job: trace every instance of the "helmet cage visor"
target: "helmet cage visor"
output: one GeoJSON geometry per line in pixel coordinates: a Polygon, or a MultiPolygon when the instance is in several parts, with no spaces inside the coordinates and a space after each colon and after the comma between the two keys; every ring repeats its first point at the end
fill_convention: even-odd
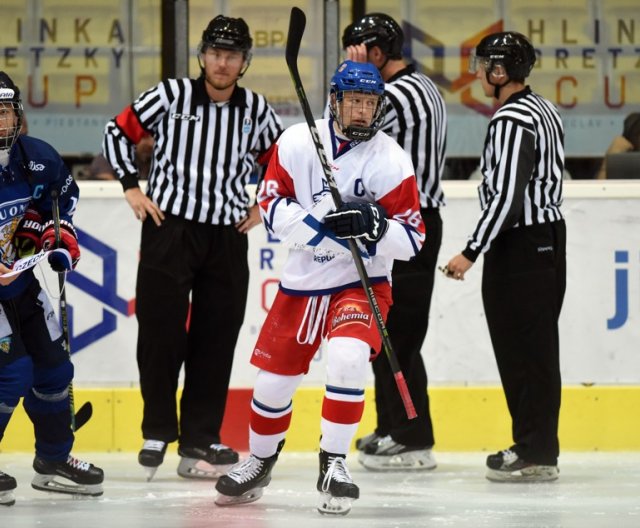
{"type": "MultiPolygon", "coordinates": [[[[331,115],[344,135],[348,138],[352,140],[366,141],[372,138],[383,125],[385,116],[384,112],[385,104],[385,96],[372,91],[358,90],[344,90],[340,91],[332,90],[331,93],[329,109],[331,115]],[[347,92],[368,95],[375,95],[377,98],[376,106],[373,111],[371,120],[368,126],[352,124],[354,119],[350,116],[345,115],[346,110],[344,102],[344,94],[347,92]],[[345,121],[349,121],[349,125],[344,126],[345,121]]],[[[351,105],[350,110],[353,111],[355,107],[351,105]]],[[[361,104],[365,104],[364,100],[361,104]]]]}
{"type": "Polygon", "coordinates": [[[482,56],[476,56],[475,52],[470,55],[469,59],[469,63],[468,72],[474,74],[481,70],[485,72],[489,72],[493,69],[494,63],[494,59],[482,56]]]}
{"type": "Polygon", "coordinates": [[[3,100],[0,96],[0,150],[7,150],[11,148],[19,136],[21,131],[23,115],[23,108],[20,100],[3,100]]]}

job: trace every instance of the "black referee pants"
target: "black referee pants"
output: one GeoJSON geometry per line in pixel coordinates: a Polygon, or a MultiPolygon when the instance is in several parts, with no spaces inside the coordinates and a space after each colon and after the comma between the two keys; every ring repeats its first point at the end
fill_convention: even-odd
{"type": "Polygon", "coordinates": [[[526,461],[544,465],[556,465],[559,453],[558,428],[561,393],[558,322],[566,286],[566,229],[564,221],[516,228],[503,232],[495,239],[490,250],[485,254],[482,284],[482,293],[489,331],[503,387],[512,421],[513,450],[526,461]]]}
{"type": "Polygon", "coordinates": [[[143,438],[171,442],[179,439],[181,446],[204,447],[220,442],[220,429],[223,419],[235,346],[244,317],[249,276],[247,257],[248,239],[233,226],[206,225],[167,215],[160,228],[149,217],[142,226],[141,254],[136,287],[136,313],[139,325],[137,356],[144,407],[142,426],[143,438]],[[184,384],[180,407],[180,420],[178,425],[176,402],[179,372],[184,365],[184,384]],[[187,329],[190,299],[191,310],[187,329]]]}
{"type": "Polygon", "coordinates": [[[383,351],[373,362],[377,416],[376,434],[389,435],[398,443],[419,448],[431,447],[435,443],[427,390],[428,379],[421,351],[427,332],[436,265],[442,239],[442,221],[438,209],[422,209],[421,213],[426,227],[426,240],[418,255],[410,261],[395,261],[392,274],[392,288],[393,302],[386,323],[390,339],[409,389],[417,414],[417,419],[407,420],[406,412],[387,358],[383,351]]]}

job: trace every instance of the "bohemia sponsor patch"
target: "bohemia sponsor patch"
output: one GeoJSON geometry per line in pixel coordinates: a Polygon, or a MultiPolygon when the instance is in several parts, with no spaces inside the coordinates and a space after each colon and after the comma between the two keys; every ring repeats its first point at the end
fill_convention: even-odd
{"type": "Polygon", "coordinates": [[[371,327],[371,316],[368,311],[366,301],[361,301],[354,299],[345,299],[338,304],[332,322],[332,329],[335,329],[341,326],[349,324],[361,324],[367,327],[371,327]]]}

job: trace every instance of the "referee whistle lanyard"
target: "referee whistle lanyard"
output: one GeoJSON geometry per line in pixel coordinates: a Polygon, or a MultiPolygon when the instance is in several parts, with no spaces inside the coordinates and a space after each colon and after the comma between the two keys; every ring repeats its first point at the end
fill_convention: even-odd
{"type": "Polygon", "coordinates": [[[324,326],[329,305],[330,295],[325,295],[320,297],[316,296],[310,297],[307,303],[304,314],[297,333],[297,342],[300,344],[313,344],[315,340],[319,329],[324,326]],[[303,339],[301,335],[305,330],[306,325],[306,335],[303,339]]]}

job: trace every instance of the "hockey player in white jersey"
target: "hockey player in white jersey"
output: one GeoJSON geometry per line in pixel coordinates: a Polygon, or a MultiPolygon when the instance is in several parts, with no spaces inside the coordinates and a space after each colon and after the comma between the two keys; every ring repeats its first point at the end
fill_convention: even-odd
{"type": "Polygon", "coordinates": [[[391,304],[390,275],[394,259],[408,260],[418,252],[425,238],[414,171],[409,157],[397,143],[382,133],[375,134],[383,121],[384,84],[377,69],[369,63],[342,62],[331,81],[330,104],[331,118],[316,121],[317,129],[344,203],[336,212],[311,135],[306,124],[295,124],[281,135],[257,196],[266,229],[290,248],[278,292],[255,345],[250,362],[259,368],[254,388],[250,422],[250,455],[218,480],[216,505],[228,505],[256,501],[271,480],[271,471],[282,448],[292,414],[292,398],[322,340],[326,341],[327,372],[321,419],[320,466],[317,489],[320,493],[319,512],[331,514],[347,514],[360,493],[346,466],[346,457],[364,410],[364,391],[371,348],[380,352],[381,340],[346,239],[356,239],[381,312],[385,318],[391,304]]]}

